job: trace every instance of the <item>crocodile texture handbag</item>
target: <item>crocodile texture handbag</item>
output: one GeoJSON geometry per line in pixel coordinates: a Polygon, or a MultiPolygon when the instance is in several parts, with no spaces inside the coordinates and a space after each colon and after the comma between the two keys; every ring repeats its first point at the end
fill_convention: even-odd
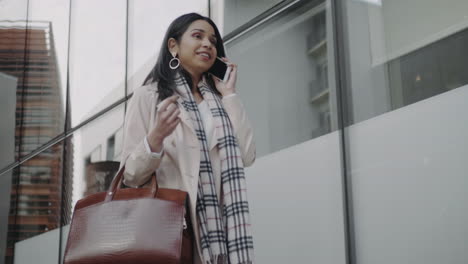
{"type": "Polygon", "coordinates": [[[193,262],[193,233],[191,228],[190,217],[187,210],[188,194],[179,190],[158,188],[156,174],[152,175],[150,188],[127,188],[121,189],[124,167],[117,173],[109,188],[109,191],[93,194],[78,201],[75,207],[65,251],[64,264],[118,264],[129,263],[150,264],[165,263],[184,264],[193,262]]]}

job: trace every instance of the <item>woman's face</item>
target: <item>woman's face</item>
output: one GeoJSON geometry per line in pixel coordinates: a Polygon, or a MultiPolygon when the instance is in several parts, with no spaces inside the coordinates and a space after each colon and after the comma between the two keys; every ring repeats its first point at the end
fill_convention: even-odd
{"type": "Polygon", "coordinates": [[[203,20],[195,20],[188,28],[181,38],[179,43],[173,43],[173,49],[171,49],[171,41],[169,41],[169,47],[172,53],[176,52],[183,68],[193,75],[200,75],[208,70],[213,65],[217,55],[216,43],[217,41],[213,27],[207,22],[203,20]]]}

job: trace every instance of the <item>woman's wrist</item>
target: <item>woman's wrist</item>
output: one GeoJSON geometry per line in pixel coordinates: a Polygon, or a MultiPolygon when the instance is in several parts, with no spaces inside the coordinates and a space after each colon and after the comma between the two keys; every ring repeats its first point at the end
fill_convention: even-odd
{"type": "Polygon", "coordinates": [[[151,152],[161,153],[163,146],[163,138],[162,138],[159,136],[150,134],[147,138],[148,142],[151,152]]]}
{"type": "Polygon", "coordinates": [[[224,98],[236,95],[236,92],[229,92],[221,95],[223,96],[222,97],[224,98]]]}

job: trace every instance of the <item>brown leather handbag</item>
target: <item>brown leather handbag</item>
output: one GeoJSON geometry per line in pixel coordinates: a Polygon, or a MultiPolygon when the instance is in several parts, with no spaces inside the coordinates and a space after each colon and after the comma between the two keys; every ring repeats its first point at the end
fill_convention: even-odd
{"type": "Polygon", "coordinates": [[[171,263],[178,264],[193,263],[193,234],[187,208],[188,194],[183,191],[171,189],[158,188],[155,174],[152,175],[150,188],[121,188],[124,169],[123,167],[114,178],[108,192],[97,193],[86,197],[78,201],[75,207],[68,238],[64,258],[64,264],[121,264],[125,263],[152,264],[167,264],[171,263]]]}

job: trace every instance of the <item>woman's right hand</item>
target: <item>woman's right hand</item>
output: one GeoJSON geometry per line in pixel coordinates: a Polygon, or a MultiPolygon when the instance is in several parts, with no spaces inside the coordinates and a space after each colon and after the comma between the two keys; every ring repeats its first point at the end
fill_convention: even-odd
{"type": "Polygon", "coordinates": [[[176,103],[179,97],[178,95],[174,95],[167,98],[160,103],[157,111],[155,125],[151,130],[147,138],[152,152],[161,152],[163,145],[163,140],[175,130],[180,121],[179,115],[180,111],[177,106],[176,103]]]}

